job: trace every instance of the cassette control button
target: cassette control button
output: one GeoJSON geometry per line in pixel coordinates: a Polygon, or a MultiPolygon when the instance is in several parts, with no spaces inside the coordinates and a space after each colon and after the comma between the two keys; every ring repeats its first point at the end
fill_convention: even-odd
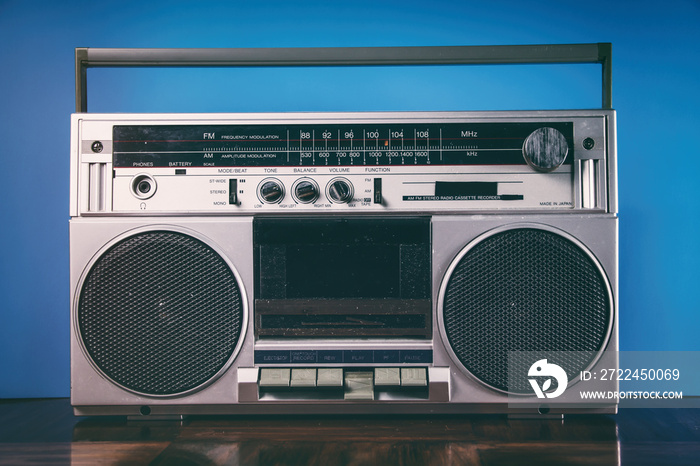
{"type": "Polygon", "coordinates": [[[401,385],[405,387],[416,387],[427,386],[427,372],[425,368],[401,368],[401,385]]]}
{"type": "Polygon", "coordinates": [[[260,376],[259,387],[290,387],[290,368],[264,368],[260,370],[260,376]]]}
{"type": "Polygon", "coordinates": [[[290,387],[316,387],[316,378],[317,376],[316,369],[312,368],[295,368],[291,370],[291,378],[290,387]]]}
{"type": "Polygon", "coordinates": [[[345,372],[345,389],[344,398],[347,400],[374,400],[374,393],[373,372],[366,372],[345,372]]]}
{"type": "Polygon", "coordinates": [[[401,386],[400,368],[388,368],[375,368],[375,386],[401,386]]]}
{"type": "Polygon", "coordinates": [[[339,368],[319,368],[317,371],[317,387],[328,387],[343,388],[343,369],[339,368]]]}

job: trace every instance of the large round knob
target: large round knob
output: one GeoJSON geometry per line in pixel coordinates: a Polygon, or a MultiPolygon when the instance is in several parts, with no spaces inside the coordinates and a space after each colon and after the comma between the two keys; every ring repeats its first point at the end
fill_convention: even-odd
{"type": "Polygon", "coordinates": [[[546,172],[552,171],[559,167],[564,161],[568,153],[568,145],[566,139],[562,133],[553,128],[548,127],[544,127],[536,130],[527,137],[522,148],[524,158],[529,165],[537,171],[546,172]]]}
{"type": "Polygon", "coordinates": [[[258,189],[260,198],[263,202],[271,204],[277,203],[281,201],[284,196],[284,188],[280,181],[275,179],[267,179],[262,181],[258,189]]]}
{"type": "Polygon", "coordinates": [[[314,180],[307,178],[302,178],[296,182],[293,188],[293,194],[297,202],[305,204],[312,203],[318,199],[319,195],[319,191],[318,186],[314,180]]]}
{"type": "Polygon", "coordinates": [[[347,180],[343,178],[332,179],[327,188],[327,195],[330,200],[335,203],[347,203],[352,200],[353,192],[352,184],[347,180]]]}

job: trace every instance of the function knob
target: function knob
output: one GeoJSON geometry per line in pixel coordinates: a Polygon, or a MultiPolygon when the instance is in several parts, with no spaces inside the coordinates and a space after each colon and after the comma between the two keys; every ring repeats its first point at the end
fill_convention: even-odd
{"type": "Polygon", "coordinates": [[[568,146],[565,136],[559,131],[550,127],[544,127],[536,130],[527,137],[522,148],[523,155],[527,163],[534,169],[541,172],[551,172],[560,166],[564,161],[568,153],[568,146]]]}
{"type": "Polygon", "coordinates": [[[347,203],[352,200],[353,192],[352,184],[347,180],[343,178],[338,178],[330,181],[327,187],[327,196],[333,203],[347,203]]]}
{"type": "Polygon", "coordinates": [[[284,188],[282,184],[279,180],[273,179],[266,179],[261,182],[258,189],[260,200],[265,203],[272,204],[279,203],[283,199],[284,195],[284,188]]]}
{"type": "Polygon", "coordinates": [[[297,202],[307,204],[315,202],[319,196],[319,190],[316,182],[308,178],[302,178],[296,182],[293,188],[293,195],[297,202]]]}

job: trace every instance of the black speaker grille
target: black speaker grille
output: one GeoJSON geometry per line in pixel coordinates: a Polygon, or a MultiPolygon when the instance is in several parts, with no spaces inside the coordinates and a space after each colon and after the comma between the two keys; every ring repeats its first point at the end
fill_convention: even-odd
{"type": "Polygon", "coordinates": [[[503,391],[533,394],[526,372],[535,361],[549,357],[549,362],[562,366],[571,380],[589,365],[603,346],[609,332],[611,312],[609,291],[604,278],[590,257],[578,246],[564,237],[548,231],[529,228],[517,228],[495,234],[478,243],[463,256],[449,278],[444,297],[443,318],[446,334],[453,352],[468,371],[484,383],[503,391]],[[552,360],[552,352],[558,352],[556,360],[552,360]],[[534,352],[521,355],[510,352],[534,352]],[[509,354],[513,358],[509,367],[509,354]],[[509,368],[512,376],[509,385],[509,368]]]}
{"type": "Polygon", "coordinates": [[[235,276],[225,261],[211,248],[193,237],[170,231],[152,231],[134,235],[119,242],[108,250],[94,263],[83,284],[78,303],[78,326],[84,346],[95,364],[113,381],[131,390],[150,395],[170,395],[184,392],[208,382],[230,359],[241,335],[243,312],[241,293],[235,276]]]}

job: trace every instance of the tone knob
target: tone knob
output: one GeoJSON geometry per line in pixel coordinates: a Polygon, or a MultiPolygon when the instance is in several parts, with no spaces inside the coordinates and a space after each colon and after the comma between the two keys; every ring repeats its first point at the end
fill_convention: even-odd
{"type": "Polygon", "coordinates": [[[523,155],[526,161],[533,169],[543,172],[551,172],[560,166],[566,158],[568,153],[568,147],[567,140],[561,132],[551,127],[544,127],[536,130],[527,137],[522,148],[523,155]]]}
{"type": "Polygon", "coordinates": [[[330,181],[327,187],[327,195],[330,200],[335,203],[347,203],[352,200],[353,192],[352,184],[347,180],[343,178],[338,178],[330,181]]]}
{"type": "Polygon", "coordinates": [[[295,198],[297,202],[305,204],[312,203],[318,199],[319,195],[319,191],[318,186],[314,180],[307,178],[302,178],[296,182],[293,189],[293,193],[295,198]]]}
{"type": "Polygon", "coordinates": [[[284,196],[284,188],[282,184],[279,180],[273,179],[267,179],[260,183],[258,190],[260,199],[265,203],[274,204],[280,202],[284,196]]]}

